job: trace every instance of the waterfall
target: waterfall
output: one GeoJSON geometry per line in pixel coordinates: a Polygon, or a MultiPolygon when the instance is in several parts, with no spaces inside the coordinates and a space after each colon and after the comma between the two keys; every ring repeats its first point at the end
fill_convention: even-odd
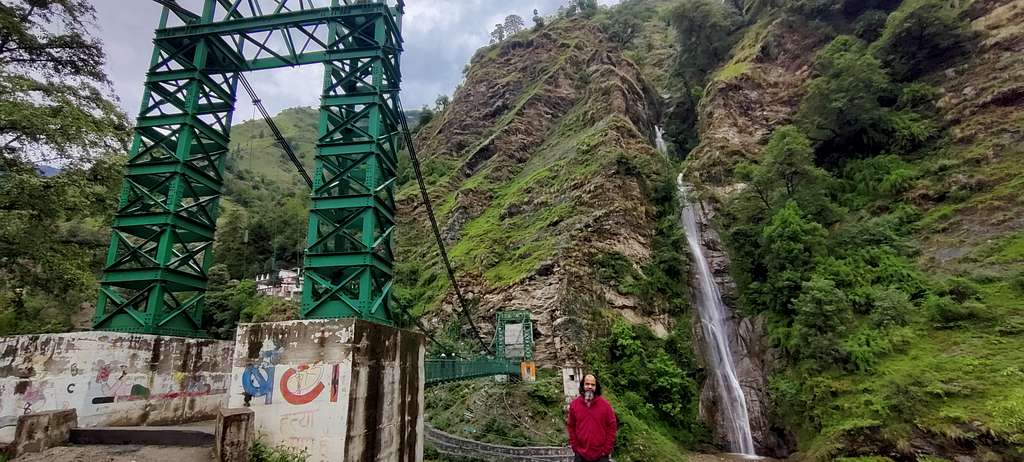
{"type": "Polygon", "coordinates": [[[663,139],[664,131],[661,126],[655,126],[655,145],[658,152],[664,155],[668,155],[667,145],[663,139]]]}
{"type": "Polygon", "coordinates": [[[690,202],[691,187],[685,184],[681,173],[677,179],[677,185],[683,208],[681,219],[694,265],[698,288],[695,299],[701,322],[701,327],[707,342],[707,360],[712,370],[719,397],[719,410],[723,415],[731,451],[746,455],[756,456],[750,425],[745,397],[738,380],[730,346],[727,319],[727,310],[713,277],[701,243],[700,234],[694,203],[690,202]]]}

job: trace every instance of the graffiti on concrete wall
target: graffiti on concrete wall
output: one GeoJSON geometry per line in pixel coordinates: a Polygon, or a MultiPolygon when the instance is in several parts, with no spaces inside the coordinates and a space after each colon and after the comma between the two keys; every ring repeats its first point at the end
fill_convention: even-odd
{"type": "Polygon", "coordinates": [[[274,405],[275,395],[290,405],[305,405],[318,400],[322,396],[326,396],[329,402],[337,402],[340,388],[340,364],[329,365],[321,362],[310,364],[300,364],[293,367],[280,366],[267,362],[259,363],[243,368],[240,382],[246,405],[251,405],[253,398],[263,398],[263,405],[274,405]]]}
{"type": "MultiPolygon", "coordinates": [[[[84,425],[97,425],[108,419],[134,419],[140,413],[132,413],[130,402],[138,402],[137,406],[146,406],[150,403],[196,397],[210,397],[188,410],[206,412],[219,406],[218,401],[225,398],[230,384],[230,370],[224,361],[231,356],[231,344],[226,342],[197,341],[149,336],[113,335],[101,332],[0,337],[0,422],[0,426],[20,415],[76,408],[84,425]],[[127,403],[113,408],[114,403],[127,403]]],[[[181,419],[180,408],[162,407],[149,414],[149,419],[181,419]]]]}
{"type": "MultiPolygon", "coordinates": [[[[343,384],[349,383],[342,377],[350,373],[351,368],[344,359],[340,362],[317,360],[296,363],[282,360],[281,348],[271,339],[265,339],[260,352],[253,358],[247,358],[240,364],[236,363],[229,407],[243,406],[256,408],[257,431],[264,432],[272,444],[282,444],[307,451],[311,461],[332,460],[331,455],[342,453],[344,446],[343,430],[347,414],[347,392],[343,384]]],[[[311,360],[318,355],[310,355],[311,360]]]]}

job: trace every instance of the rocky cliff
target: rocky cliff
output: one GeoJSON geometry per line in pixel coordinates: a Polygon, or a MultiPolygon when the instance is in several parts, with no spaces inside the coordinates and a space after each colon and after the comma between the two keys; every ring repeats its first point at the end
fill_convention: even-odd
{"type": "MultiPolygon", "coordinates": [[[[922,214],[912,228],[917,268],[933,282],[952,276],[969,279],[976,293],[966,298],[986,314],[953,325],[924,321],[909,341],[868,374],[827,374],[807,380],[819,380],[821,405],[807,408],[832,408],[828,413],[802,421],[825,420],[803,427],[784,423],[770,393],[770,376],[784,365],[765,334],[764,318],[735,315],[733,344],[740,376],[750,404],[763,411],[751,420],[757,442],[769,454],[799,449],[806,457],[824,459],[845,455],[882,455],[901,460],[939,456],[946,460],[1017,460],[1023,427],[1019,426],[1021,388],[1001,380],[1019,356],[1004,349],[1007,344],[1022,346],[1017,328],[993,329],[995,325],[1012,326],[1020,322],[1019,296],[1009,287],[1022,262],[1019,249],[1023,227],[1021,193],[1024,128],[1024,2],[1017,0],[982,0],[962,2],[934,2],[965,23],[976,39],[953,55],[929,56],[930,64],[914,81],[937,88],[938,137],[926,147],[905,157],[914,180],[893,202],[911,202],[922,214]],[[923,400],[905,408],[890,401],[928,383],[944,383],[950,387],[939,401],[923,400]],[[974,363],[972,380],[941,369],[941,356],[961,366],[974,363]],[[876,403],[872,411],[863,411],[857,401],[876,403]]],[[[818,54],[843,28],[818,25],[780,9],[767,12],[740,30],[738,43],[711,77],[698,110],[700,143],[691,153],[685,172],[704,185],[708,213],[729,202],[743,186],[733,169],[744,161],[758,162],[773,130],[795,121],[818,54]]],[[[908,1],[895,3],[881,34],[897,28],[910,12],[930,2],[908,1]]],[[[723,287],[730,287],[728,256],[719,251],[712,261],[723,287]]],[[[702,393],[702,413],[713,415],[715,396],[707,385],[702,393]]],[[[705,243],[711,250],[723,249],[713,230],[707,232],[705,243]]],[[[727,228],[730,223],[708,217],[708,228],[727,228]]],[[[891,204],[875,205],[872,213],[885,214],[891,204]]],[[[915,316],[929,317],[925,307],[915,316]]]]}
{"type": "MultiPolygon", "coordinates": [[[[653,182],[669,170],[669,163],[650,146],[659,103],[644,78],[592,22],[581,19],[560,21],[542,30],[523,33],[478,52],[450,106],[420,130],[416,139],[432,197],[464,291],[479,303],[474,315],[488,339],[496,310],[526,309],[534,315],[537,360],[546,365],[577,363],[588,338],[588,322],[603,308],[613,308],[664,333],[671,323],[661,306],[640,306],[639,298],[621,293],[595,276],[593,259],[611,251],[625,256],[636,269],[651,260],[651,241],[654,235],[654,209],[649,197],[653,182]]],[[[422,285],[445,278],[436,267],[437,260],[414,184],[409,183],[399,194],[399,278],[422,285]]],[[[432,328],[456,320],[452,295],[443,280],[434,286],[444,290],[408,298],[432,328]]]]}

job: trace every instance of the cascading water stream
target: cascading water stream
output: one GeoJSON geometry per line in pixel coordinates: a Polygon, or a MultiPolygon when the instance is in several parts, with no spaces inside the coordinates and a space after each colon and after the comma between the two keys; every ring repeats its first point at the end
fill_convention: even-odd
{"type": "Polygon", "coordinates": [[[663,137],[664,133],[665,133],[661,126],[655,126],[655,145],[658,151],[664,155],[667,155],[667,145],[663,137]]]}
{"type": "Polygon", "coordinates": [[[745,455],[756,456],[744,393],[738,381],[728,337],[727,310],[713,277],[700,240],[700,231],[697,223],[695,205],[689,198],[692,189],[684,183],[681,174],[676,181],[683,208],[681,219],[694,265],[699,290],[696,295],[696,306],[699,312],[703,332],[707,342],[708,362],[712,369],[718,392],[720,410],[723,414],[727,433],[732,451],[745,455]]]}

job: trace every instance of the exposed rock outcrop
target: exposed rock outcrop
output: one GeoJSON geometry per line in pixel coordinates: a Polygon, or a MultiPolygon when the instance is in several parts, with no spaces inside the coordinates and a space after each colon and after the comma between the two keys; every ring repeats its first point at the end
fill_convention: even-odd
{"type": "MultiPolygon", "coordinates": [[[[444,239],[449,243],[464,291],[472,293],[479,303],[474,312],[485,338],[491,336],[494,313],[506,309],[525,309],[534,313],[536,357],[542,364],[577,363],[582,358],[579,349],[589,334],[585,326],[599,308],[615,308],[632,314],[628,319],[651,327],[666,336],[672,322],[647,307],[641,307],[638,299],[598,282],[591,259],[605,252],[620,252],[638,269],[650,260],[654,221],[647,190],[651,178],[667,170],[667,161],[651,147],[658,98],[637,69],[594,23],[580,19],[561,21],[541,31],[522,34],[477,52],[465,81],[454,96],[449,108],[420,130],[416,143],[426,163],[447,168],[430,190],[439,207],[444,239]]],[[[399,194],[399,259],[432,259],[433,251],[420,236],[429,235],[417,196],[405,190],[399,194]]],[[[441,302],[441,309],[424,317],[428,325],[438,326],[455,318],[454,298],[449,293],[441,302]]]]}

